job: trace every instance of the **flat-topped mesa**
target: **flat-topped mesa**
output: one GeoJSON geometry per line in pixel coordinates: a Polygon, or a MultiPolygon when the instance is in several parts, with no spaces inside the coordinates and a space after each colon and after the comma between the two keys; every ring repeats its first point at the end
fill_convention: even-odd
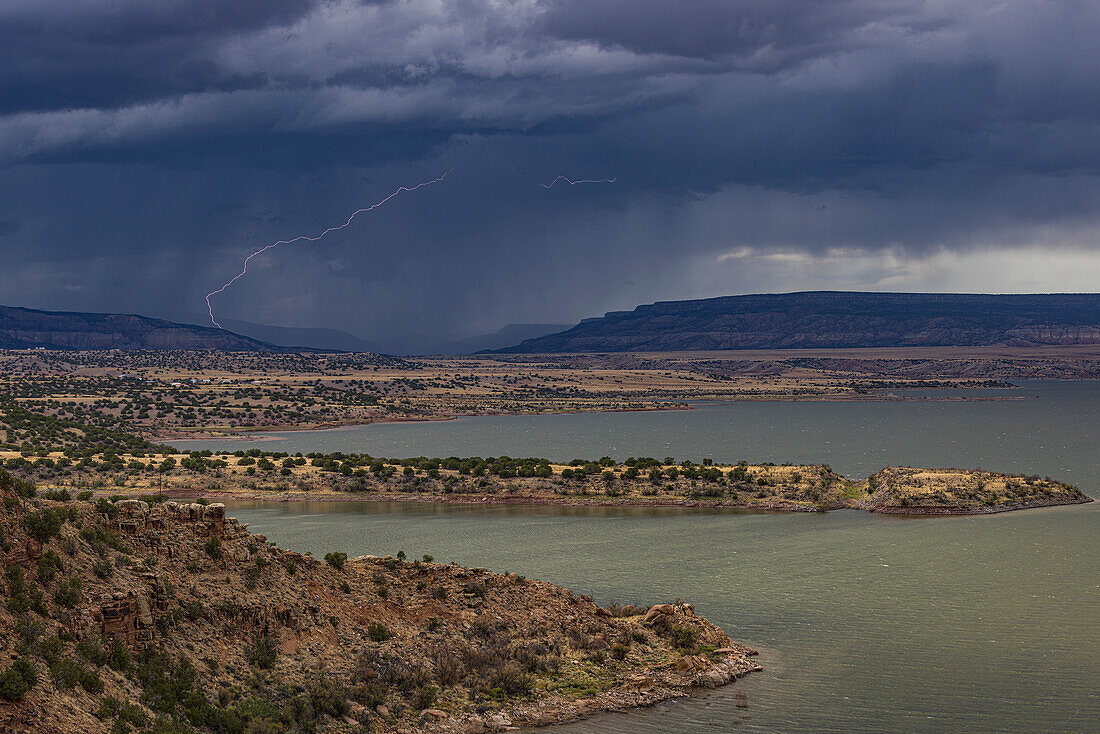
{"type": "Polygon", "coordinates": [[[890,514],[920,514],[937,515],[984,514],[1039,507],[1085,503],[1094,501],[1073,484],[1035,476],[1014,475],[982,470],[938,469],[903,467],[886,467],[857,486],[868,495],[853,504],[869,511],[890,514]]]}

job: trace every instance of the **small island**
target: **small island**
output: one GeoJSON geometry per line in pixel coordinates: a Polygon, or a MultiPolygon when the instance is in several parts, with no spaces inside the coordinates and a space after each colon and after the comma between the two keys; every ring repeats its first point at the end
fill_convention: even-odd
{"type": "Polygon", "coordinates": [[[279,548],[228,516],[221,504],[72,499],[65,490],[45,490],[0,470],[0,526],[5,568],[0,627],[0,730],[7,732],[297,732],[421,731],[482,732],[558,723],[598,712],[642,706],[724,684],[758,669],[753,650],[737,643],[683,602],[602,608],[587,597],[549,583],[497,572],[395,556],[351,558],[336,549],[319,559],[279,548]]]}
{"type": "Polygon", "coordinates": [[[867,497],[856,505],[878,513],[914,515],[939,515],[984,514],[1040,507],[1091,502],[1091,498],[1070,484],[1036,476],[1020,476],[980,470],[942,469],[920,469],[904,467],[892,467],[881,470],[857,485],[867,497]]]}

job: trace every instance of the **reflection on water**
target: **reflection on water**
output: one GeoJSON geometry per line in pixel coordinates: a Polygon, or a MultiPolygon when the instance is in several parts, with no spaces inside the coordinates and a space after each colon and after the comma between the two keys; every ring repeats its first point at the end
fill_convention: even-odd
{"type": "Polygon", "coordinates": [[[696,701],[675,703],[644,711],[604,716],[560,729],[567,732],[874,731],[1094,731],[1100,711],[1095,681],[1100,669],[1100,625],[1098,619],[1100,553],[1094,541],[1100,512],[1095,504],[980,517],[900,519],[853,511],[791,515],[695,509],[460,506],[390,503],[234,503],[230,512],[282,545],[319,555],[336,548],[354,554],[431,553],[437,559],[547,579],[593,595],[599,603],[654,603],[682,596],[739,640],[758,646],[766,671],[696,701]],[[746,694],[748,708],[739,708],[738,691],[746,694]]]}

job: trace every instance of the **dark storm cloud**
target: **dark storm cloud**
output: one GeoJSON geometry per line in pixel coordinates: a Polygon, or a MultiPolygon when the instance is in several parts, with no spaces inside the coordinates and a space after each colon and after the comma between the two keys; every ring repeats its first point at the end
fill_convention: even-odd
{"type": "MultiPolygon", "coordinates": [[[[557,321],[658,299],[765,288],[752,269],[851,252],[871,262],[885,253],[895,259],[881,273],[918,272],[911,259],[1013,246],[1093,252],[1100,223],[1100,84],[1094,47],[1100,28],[1100,5],[1082,0],[929,2],[918,0],[518,0],[250,2],[17,0],[0,5],[0,167],[5,216],[19,223],[2,241],[10,267],[0,282],[0,300],[41,306],[186,312],[236,269],[247,248],[335,221],[392,190],[460,165],[447,184],[406,200],[318,247],[274,254],[221,302],[242,319],[339,326],[373,338],[493,328],[507,321],[557,321]],[[537,185],[562,176],[618,179],[616,185],[544,188],[537,185]],[[728,285],[700,286],[700,273],[728,285]]],[[[777,278],[765,284],[776,291],[815,283],[777,278]]],[[[875,287],[882,273],[854,283],[875,287]]]]}
{"type": "MultiPolygon", "coordinates": [[[[551,0],[541,26],[552,35],[624,48],[643,54],[661,54],[719,61],[736,61],[739,66],[767,72],[833,52],[850,50],[861,45],[855,33],[873,23],[892,20],[907,24],[911,15],[922,3],[899,0],[748,0],[734,3],[727,0],[699,0],[682,4],[659,0],[551,0]]],[[[941,22],[933,16],[912,20],[926,27],[941,22]]]]}
{"type": "Polygon", "coordinates": [[[292,22],[308,13],[317,3],[298,0],[244,0],[226,3],[219,0],[167,0],[152,3],[141,0],[104,0],[75,3],[64,0],[15,1],[0,9],[0,66],[5,72],[0,79],[0,111],[63,109],[75,107],[109,107],[172,95],[205,90],[227,90],[252,87],[263,82],[262,75],[240,76],[223,73],[208,56],[216,43],[228,36],[292,22]]]}

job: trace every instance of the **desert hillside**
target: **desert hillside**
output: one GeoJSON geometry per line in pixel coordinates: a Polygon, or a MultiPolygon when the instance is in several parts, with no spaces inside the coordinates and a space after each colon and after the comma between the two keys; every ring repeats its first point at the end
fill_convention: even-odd
{"type": "Polygon", "coordinates": [[[279,548],[227,517],[221,504],[71,499],[63,490],[40,492],[30,483],[0,470],[0,533],[5,563],[0,626],[0,730],[6,732],[236,732],[487,731],[573,719],[595,711],[645,705],[704,686],[721,685],[756,668],[750,652],[682,603],[601,609],[588,598],[548,583],[403,556],[349,559],[336,548],[322,560],[279,548]]]}

